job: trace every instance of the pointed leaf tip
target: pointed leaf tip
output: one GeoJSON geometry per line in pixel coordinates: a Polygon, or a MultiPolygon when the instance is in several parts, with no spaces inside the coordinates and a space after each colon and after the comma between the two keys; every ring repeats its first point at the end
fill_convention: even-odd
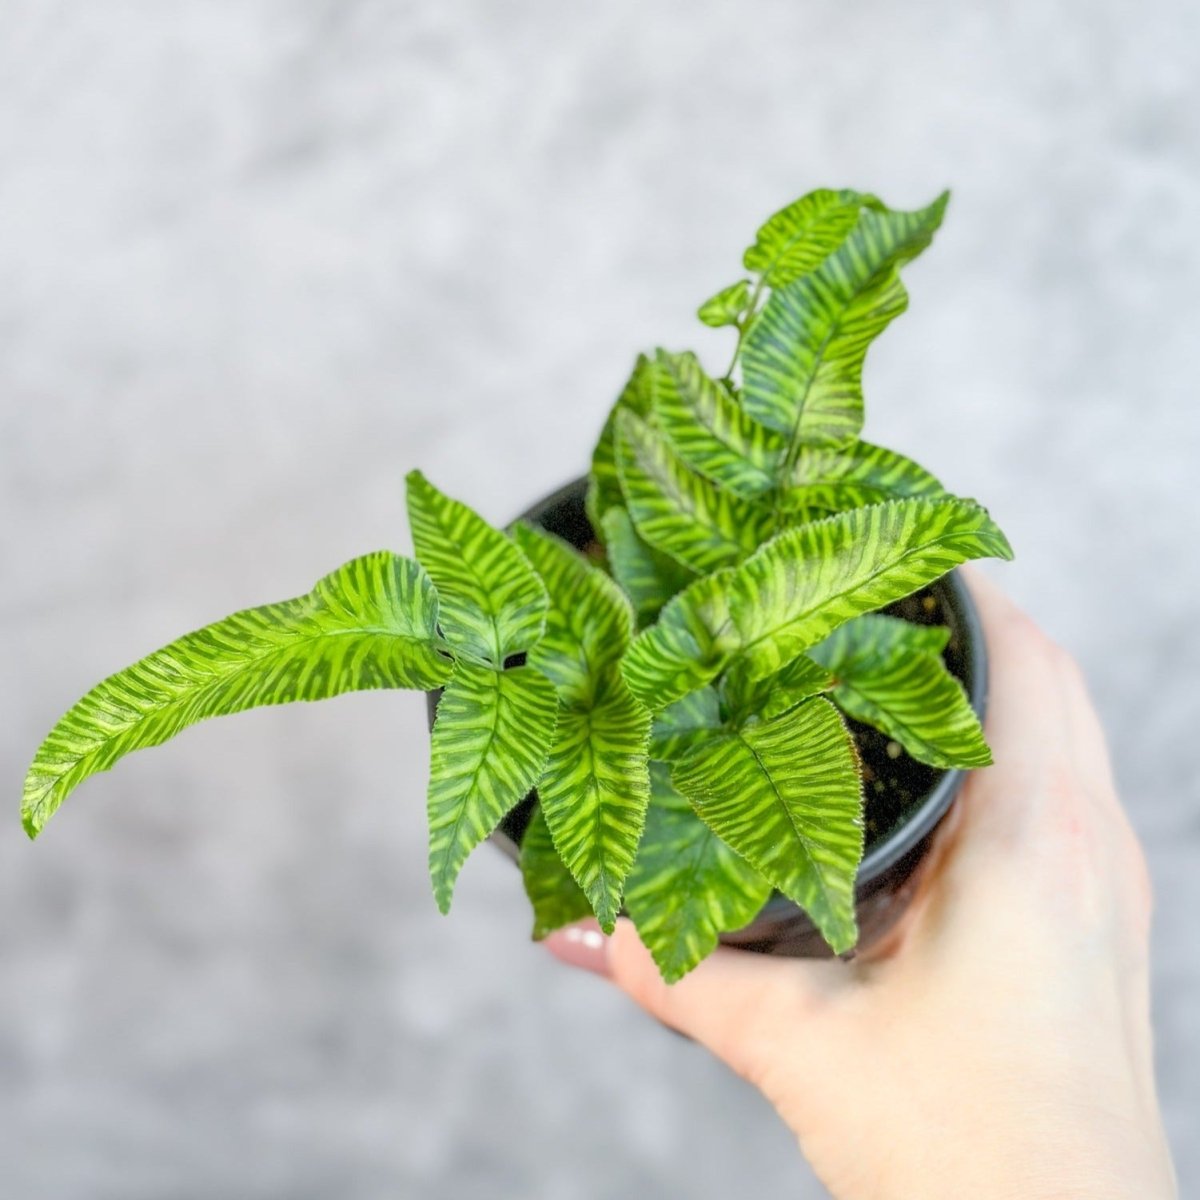
{"type": "Polygon", "coordinates": [[[561,710],[553,744],[538,786],[540,809],[561,861],[587,897],[603,928],[611,932],[620,909],[622,889],[641,834],[648,797],[647,756],[650,716],[628,689],[617,667],[633,633],[633,615],[628,600],[613,580],[566,543],[548,533],[521,525],[513,533],[545,583],[550,602],[544,638],[529,658],[529,665],[541,671],[556,686],[561,710]]]}
{"type": "Polygon", "coordinates": [[[747,561],[699,579],[664,606],[656,624],[639,634],[625,654],[621,667],[634,694],[655,712],[709,682],[737,655],[745,656],[749,683],[776,673],[847,620],[906,596],[970,559],[1004,554],[1008,546],[997,526],[975,502],[951,498],[913,497],[862,507],[785,531],[764,545],[747,561]]]}
{"type": "Polygon", "coordinates": [[[751,286],[748,280],[743,279],[723,289],[703,303],[697,311],[697,315],[704,324],[714,328],[738,324],[749,304],[751,293],[751,286]]]}
{"type": "Polygon", "coordinates": [[[819,189],[803,196],[772,215],[758,230],[754,244],[745,251],[742,262],[747,269],[757,272],[772,289],[784,286],[815,268],[840,245],[856,222],[860,209],[870,199],[852,190],[819,189]]]}
{"type": "Polygon", "coordinates": [[[36,840],[43,827],[42,822],[38,820],[30,809],[23,808],[21,821],[25,833],[31,841],[36,840]]]}
{"type": "Polygon", "coordinates": [[[437,599],[432,582],[415,561],[383,551],[356,558],[319,580],[310,592],[294,599],[242,611],[182,637],[95,686],[60,719],[38,749],[24,783],[22,821],[29,837],[37,835],[72,789],[92,775],[109,769],[127,753],[161,744],[199,720],[266,705],[328,698],[347,691],[387,688],[436,688],[446,680],[451,666],[437,632],[437,599]]]}
{"type": "Polygon", "coordinates": [[[544,768],[557,722],[557,701],[553,685],[529,665],[501,671],[460,659],[439,703],[431,739],[431,757],[427,804],[429,827],[429,869],[439,911],[448,913],[456,880],[470,852],[493,832],[503,817],[534,788],[544,768]]]}
{"type": "Polygon", "coordinates": [[[860,211],[861,196],[840,205],[832,200],[832,211],[851,221],[853,227],[839,228],[837,247],[774,292],[750,326],[742,351],[745,410],[752,418],[791,439],[791,462],[804,443],[846,444],[857,438],[863,421],[862,369],[869,345],[907,306],[908,298],[897,271],[929,245],[942,220],[945,196],[916,212],[893,211],[878,203],[860,211]]]}
{"type": "Polygon", "coordinates": [[[625,904],[640,936],[667,983],[675,983],[716,948],[720,933],[742,927],[750,922],[770,897],[771,886],[750,864],[717,837],[671,784],[668,770],[660,764],[651,768],[651,801],[645,832],[626,890],[625,904]]]}
{"type": "Polygon", "coordinates": [[[841,954],[857,941],[854,884],[864,845],[860,772],[852,739],[832,703],[815,696],[782,717],[718,735],[694,747],[672,770],[673,784],[690,802],[703,821],[767,880],[806,911],[834,951],[841,954]]]}
{"type": "Polygon", "coordinates": [[[649,712],[633,697],[614,665],[602,672],[588,707],[561,711],[558,727],[538,790],[543,812],[559,855],[588,898],[603,929],[611,933],[620,910],[624,883],[635,857],[644,825],[649,793],[647,753],[651,720],[649,712]]]}
{"type": "Polygon", "coordinates": [[[837,629],[811,653],[836,675],[838,682],[832,697],[847,715],[877,729],[903,746],[912,758],[938,768],[969,768],[989,765],[992,759],[980,723],[960,682],[948,671],[942,656],[950,632],[946,627],[914,625],[895,617],[874,613],[857,617],[837,629]]]}

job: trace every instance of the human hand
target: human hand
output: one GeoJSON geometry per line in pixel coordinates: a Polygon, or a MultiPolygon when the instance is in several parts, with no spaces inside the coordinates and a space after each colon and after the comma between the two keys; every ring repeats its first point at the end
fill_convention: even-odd
{"type": "Polygon", "coordinates": [[[984,577],[973,573],[969,580],[983,617],[992,674],[987,730],[996,765],[973,773],[939,833],[912,905],[884,943],[851,962],[788,960],[721,948],[680,983],[667,986],[627,920],[606,940],[594,925],[561,930],[545,943],[561,959],[603,973],[657,1019],[700,1042],[764,1093],[797,1137],[815,1171],[838,1200],[1005,1200],[1078,1197],[1156,1200],[1177,1194],[1154,1086],[1149,1008],[1148,947],[1151,895],[1144,857],[1115,792],[1102,731],[1078,667],[984,577]]]}

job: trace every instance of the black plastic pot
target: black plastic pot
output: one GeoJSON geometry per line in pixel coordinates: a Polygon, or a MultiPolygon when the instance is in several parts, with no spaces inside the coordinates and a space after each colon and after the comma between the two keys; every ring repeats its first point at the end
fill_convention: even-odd
{"type": "MultiPolygon", "coordinates": [[[[860,930],[859,951],[878,940],[890,929],[907,906],[915,891],[919,866],[927,854],[935,830],[948,811],[965,780],[962,770],[930,772],[931,785],[890,829],[867,847],[856,881],[856,909],[860,930]]],[[[987,663],[983,631],[971,596],[958,574],[953,572],[927,589],[937,603],[937,621],[952,629],[946,659],[949,669],[961,680],[977,713],[983,719],[987,688],[987,663]]],[[[775,894],[747,927],[721,936],[721,943],[757,952],[796,957],[829,957],[832,953],[805,913],[788,898],[775,894]]],[[[595,540],[584,506],[586,479],[569,484],[531,507],[521,518],[544,528],[582,550],[595,540]]],[[[490,839],[514,861],[518,861],[520,840],[537,796],[532,794],[506,816],[490,839]]],[[[439,691],[427,694],[429,722],[432,728],[439,691]]]]}

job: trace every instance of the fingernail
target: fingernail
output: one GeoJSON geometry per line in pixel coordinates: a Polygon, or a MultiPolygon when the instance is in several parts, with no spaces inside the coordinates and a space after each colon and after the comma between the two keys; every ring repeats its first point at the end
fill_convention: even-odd
{"type": "Polygon", "coordinates": [[[604,976],[608,975],[607,939],[594,918],[562,928],[549,935],[543,943],[552,955],[566,964],[604,976]]]}

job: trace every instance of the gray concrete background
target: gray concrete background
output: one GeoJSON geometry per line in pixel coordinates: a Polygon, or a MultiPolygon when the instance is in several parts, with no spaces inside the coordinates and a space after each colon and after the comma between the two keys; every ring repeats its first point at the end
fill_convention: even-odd
{"type": "Polygon", "coordinates": [[[1200,1187],[1200,808],[1196,777],[1197,324],[1200,25],[1194,0],[922,0],[565,3],[561,0],[74,2],[0,2],[0,773],[10,810],[0,834],[0,1192],[22,1200],[552,1197],[822,1195],[764,1103],[699,1051],[665,1034],[596,982],[559,970],[525,940],[526,906],[509,864],[481,852],[463,875],[453,920],[437,916],[424,877],[422,801],[427,743],[419,697],[376,694],[211,723],[90,783],[33,849],[16,826],[21,777],[41,734],[85,686],[178,633],[244,605],[295,594],[346,557],[380,546],[407,547],[401,477],[412,464],[498,521],[578,470],[635,350],[658,342],[724,356],[724,340],[692,321],[694,304],[738,274],[738,254],[760,217],[813,185],[860,185],[915,206],[949,183],[956,193],[939,245],[908,273],[914,306],[870,354],[869,435],[916,455],[955,488],[988,501],[1019,551],[1003,583],[1083,660],[1112,733],[1120,777],[1157,881],[1155,1004],[1162,1095],[1184,1182],[1200,1187]]]}

